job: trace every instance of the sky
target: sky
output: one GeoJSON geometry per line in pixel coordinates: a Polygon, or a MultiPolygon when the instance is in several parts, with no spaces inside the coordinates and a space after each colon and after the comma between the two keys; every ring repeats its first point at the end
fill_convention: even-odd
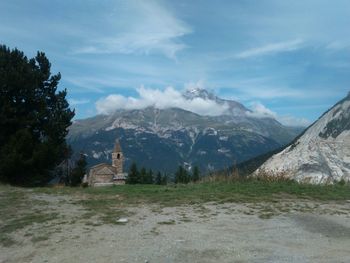
{"type": "Polygon", "coordinates": [[[28,57],[33,57],[38,50],[45,52],[52,65],[52,73],[60,72],[63,76],[58,87],[67,89],[69,102],[76,112],[76,119],[107,113],[117,108],[140,108],[151,104],[175,106],[187,105],[187,109],[202,114],[212,115],[220,114],[220,109],[206,101],[184,102],[179,97],[184,90],[197,87],[206,89],[223,98],[237,100],[257,113],[270,114],[286,125],[308,125],[350,92],[350,1],[346,0],[283,0],[238,0],[218,1],[204,0],[178,1],[152,0],[98,0],[59,0],[1,0],[0,5],[0,43],[24,51],[28,57]]]}

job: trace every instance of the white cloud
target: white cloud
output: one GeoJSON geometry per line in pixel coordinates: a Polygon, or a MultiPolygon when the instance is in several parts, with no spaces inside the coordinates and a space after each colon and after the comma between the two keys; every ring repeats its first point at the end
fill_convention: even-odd
{"type": "Polygon", "coordinates": [[[285,52],[288,52],[296,50],[300,48],[303,41],[300,39],[295,39],[295,40],[283,42],[271,43],[264,46],[259,47],[246,50],[241,52],[236,55],[237,58],[246,58],[260,56],[270,54],[285,52]]]}
{"type": "MultiPolygon", "coordinates": [[[[228,109],[228,104],[219,104],[212,100],[209,100],[197,97],[192,99],[185,98],[181,92],[171,87],[168,87],[164,90],[141,87],[137,89],[139,97],[127,97],[117,94],[112,94],[106,97],[100,99],[95,103],[96,109],[98,114],[109,114],[119,109],[129,110],[136,109],[142,109],[151,106],[161,109],[163,109],[175,107],[190,111],[201,115],[216,116],[224,114],[228,109]]],[[[250,105],[251,112],[246,112],[247,116],[255,118],[271,118],[275,119],[284,125],[291,126],[308,126],[311,122],[304,118],[299,118],[288,115],[279,115],[259,102],[252,102],[250,105]]],[[[198,88],[198,83],[194,84],[189,84],[185,86],[188,88],[198,88]]]]}
{"type": "Polygon", "coordinates": [[[225,104],[218,104],[214,101],[200,98],[188,99],[182,96],[182,93],[171,87],[167,87],[165,90],[144,88],[143,86],[137,89],[139,96],[138,98],[132,97],[127,97],[115,94],[99,99],[96,103],[96,109],[99,114],[108,114],[113,112],[118,109],[124,109],[128,110],[133,109],[141,109],[150,106],[162,109],[174,107],[180,108],[202,115],[216,116],[224,113],[229,107],[225,104]]]}
{"type": "Polygon", "coordinates": [[[305,127],[311,124],[311,123],[308,119],[304,118],[299,118],[289,115],[279,115],[275,112],[269,109],[259,102],[255,102],[251,103],[251,107],[252,112],[247,112],[247,115],[252,117],[259,118],[273,118],[280,122],[282,124],[288,126],[298,126],[305,127]]]}
{"type": "MultiPolygon", "coordinates": [[[[85,76],[68,76],[64,77],[64,80],[80,88],[78,91],[79,93],[86,92],[86,90],[96,93],[104,93],[106,88],[114,87],[117,85],[127,85],[128,81],[125,79],[117,77],[103,75],[97,76],[91,75],[87,75],[85,76]]],[[[77,93],[76,89],[74,93],[77,93]]]]}
{"type": "Polygon", "coordinates": [[[278,117],[278,121],[282,123],[283,125],[290,126],[295,126],[306,127],[310,125],[311,123],[311,121],[305,118],[298,118],[290,115],[286,115],[284,116],[280,116],[278,117]]]}
{"type": "Polygon", "coordinates": [[[327,49],[335,50],[339,50],[348,49],[350,46],[350,42],[348,41],[332,41],[327,45],[326,46],[327,49]]]}
{"type": "Polygon", "coordinates": [[[267,117],[276,119],[277,118],[277,114],[269,109],[259,102],[254,102],[251,104],[251,108],[252,112],[247,112],[247,115],[252,117],[261,118],[267,118],[267,117]]]}
{"type": "Polygon", "coordinates": [[[175,58],[177,52],[187,47],[180,40],[181,37],[191,33],[192,29],[185,23],[177,18],[167,9],[155,1],[128,1],[122,3],[126,6],[119,8],[116,14],[115,33],[108,36],[103,36],[91,41],[90,44],[76,50],[75,53],[91,53],[95,54],[102,53],[141,54],[147,54],[155,52],[161,53],[170,58],[175,58]],[[117,23],[117,20],[123,20],[128,21],[125,23],[117,23]]]}
{"type": "Polygon", "coordinates": [[[68,101],[71,106],[73,106],[85,104],[89,103],[91,101],[88,99],[69,99],[68,101]]]}

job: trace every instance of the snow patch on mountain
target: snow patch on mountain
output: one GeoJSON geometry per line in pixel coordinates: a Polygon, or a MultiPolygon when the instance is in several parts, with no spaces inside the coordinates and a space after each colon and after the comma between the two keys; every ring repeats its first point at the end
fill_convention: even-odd
{"type": "Polygon", "coordinates": [[[94,159],[98,159],[102,157],[101,156],[103,155],[103,152],[98,152],[92,151],[92,156],[94,159]]]}
{"type": "Polygon", "coordinates": [[[217,150],[220,154],[221,153],[225,154],[230,152],[230,150],[225,148],[221,148],[217,150]]]}
{"type": "Polygon", "coordinates": [[[204,134],[211,136],[217,136],[218,132],[216,129],[209,127],[207,129],[206,127],[203,131],[203,135],[204,134]]]}
{"type": "Polygon", "coordinates": [[[109,131],[117,128],[130,129],[134,129],[141,128],[138,126],[133,124],[128,121],[126,121],[120,118],[117,118],[112,124],[112,125],[105,128],[105,131],[109,131]]]}

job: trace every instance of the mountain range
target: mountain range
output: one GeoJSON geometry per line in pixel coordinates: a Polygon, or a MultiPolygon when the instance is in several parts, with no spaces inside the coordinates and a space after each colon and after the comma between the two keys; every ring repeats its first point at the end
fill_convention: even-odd
{"type": "Polygon", "coordinates": [[[218,116],[201,115],[179,108],[164,108],[160,109],[153,106],[142,109],[118,110],[108,115],[99,115],[86,119],[74,121],[70,128],[67,139],[75,153],[85,152],[89,166],[103,162],[110,162],[114,142],[118,137],[126,158],[125,165],[127,170],[131,162],[135,162],[140,166],[169,173],[173,173],[180,164],[189,169],[195,165],[199,167],[202,172],[208,172],[228,167],[235,163],[239,163],[264,153],[269,152],[289,143],[304,129],[300,127],[286,127],[270,116],[257,116],[250,110],[240,103],[235,101],[222,99],[203,89],[192,89],[185,92],[182,96],[189,101],[197,99],[214,102],[219,105],[223,105],[226,110],[218,116]]]}

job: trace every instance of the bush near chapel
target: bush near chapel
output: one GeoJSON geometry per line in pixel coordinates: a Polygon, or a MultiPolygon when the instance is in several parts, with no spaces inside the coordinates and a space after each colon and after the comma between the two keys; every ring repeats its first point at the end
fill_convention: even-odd
{"type": "Polygon", "coordinates": [[[17,185],[43,185],[51,179],[51,170],[64,159],[67,152],[67,145],[65,139],[75,111],[70,109],[66,98],[67,90],[57,91],[57,87],[61,77],[60,73],[52,76],[50,71],[51,65],[44,53],[38,52],[35,58],[28,59],[23,53],[17,49],[11,50],[4,45],[0,45],[0,181],[17,185]]]}
{"type": "Polygon", "coordinates": [[[69,180],[68,185],[75,187],[76,186],[80,186],[84,177],[84,176],[86,173],[86,166],[87,164],[85,155],[81,153],[79,158],[76,162],[74,167],[69,175],[69,180]]]}

